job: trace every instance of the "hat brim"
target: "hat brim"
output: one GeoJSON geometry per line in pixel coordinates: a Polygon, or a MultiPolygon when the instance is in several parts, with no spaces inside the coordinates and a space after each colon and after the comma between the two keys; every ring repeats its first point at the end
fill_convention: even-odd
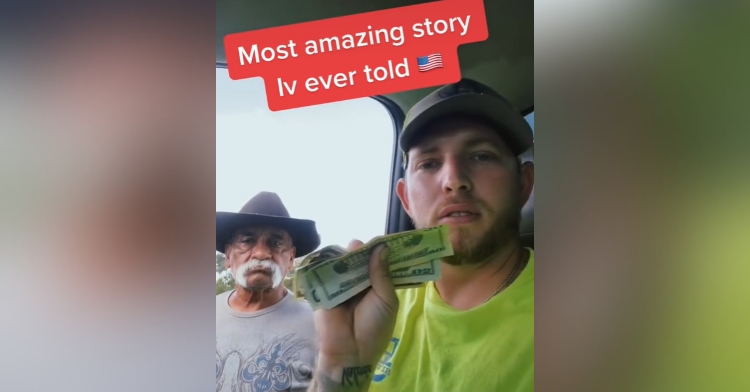
{"type": "Polygon", "coordinates": [[[510,105],[493,96],[485,94],[474,94],[470,93],[456,95],[436,103],[418,115],[404,127],[398,143],[403,151],[408,152],[416,136],[422,132],[425,125],[439,118],[451,115],[464,115],[480,117],[498,127],[499,133],[515,155],[521,155],[533,146],[533,133],[529,125],[520,113],[510,105]]]}
{"type": "Polygon", "coordinates": [[[287,231],[292,238],[293,245],[296,249],[295,257],[299,257],[304,256],[316,249],[320,244],[320,238],[317,232],[315,222],[310,220],[297,219],[257,214],[236,213],[228,212],[216,212],[216,250],[221,253],[224,253],[227,245],[236,231],[242,227],[253,226],[262,226],[275,227],[287,231]]]}

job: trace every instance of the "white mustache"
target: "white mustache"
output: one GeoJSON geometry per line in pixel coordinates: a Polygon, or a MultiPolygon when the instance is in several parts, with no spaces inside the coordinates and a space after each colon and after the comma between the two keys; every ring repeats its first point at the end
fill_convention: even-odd
{"type": "Polygon", "coordinates": [[[236,282],[243,287],[248,288],[248,285],[246,276],[251,269],[261,268],[273,271],[272,272],[272,288],[275,289],[282,283],[283,275],[281,268],[279,265],[270,260],[264,260],[252,259],[237,268],[233,275],[236,282]]]}
{"type": "Polygon", "coordinates": [[[254,259],[244,264],[248,270],[257,268],[272,269],[273,269],[278,266],[273,261],[269,260],[260,260],[254,259]]]}

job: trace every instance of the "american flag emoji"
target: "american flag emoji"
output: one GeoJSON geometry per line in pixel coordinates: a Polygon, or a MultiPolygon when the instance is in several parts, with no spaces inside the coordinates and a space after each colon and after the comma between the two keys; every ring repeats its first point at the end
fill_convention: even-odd
{"type": "Polygon", "coordinates": [[[418,70],[421,72],[424,72],[443,67],[441,54],[436,53],[421,57],[417,57],[418,70]]]}

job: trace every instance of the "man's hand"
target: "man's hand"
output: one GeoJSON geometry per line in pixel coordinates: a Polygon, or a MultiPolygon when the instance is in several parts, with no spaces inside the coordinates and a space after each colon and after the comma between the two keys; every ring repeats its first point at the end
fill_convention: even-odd
{"type": "MultiPolygon", "coordinates": [[[[370,258],[369,265],[371,287],[340,305],[330,310],[322,309],[315,311],[314,318],[319,340],[320,350],[314,378],[310,391],[318,392],[345,391],[367,391],[376,365],[391,340],[399,304],[389,272],[389,268],[386,258],[388,250],[384,244],[374,248],[370,258]]],[[[355,240],[349,244],[350,252],[359,248],[364,244],[355,240]]]]}

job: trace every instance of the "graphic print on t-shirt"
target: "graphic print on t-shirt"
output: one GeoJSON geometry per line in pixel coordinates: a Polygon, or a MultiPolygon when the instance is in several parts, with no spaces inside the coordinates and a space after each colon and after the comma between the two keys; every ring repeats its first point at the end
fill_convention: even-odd
{"type": "Polygon", "coordinates": [[[390,342],[378,364],[374,373],[373,382],[377,383],[381,382],[390,375],[392,365],[391,360],[396,351],[397,348],[400,341],[397,337],[393,337],[390,342]]]}
{"type": "Polygon", "coordinates": [[[313,369],[299,357],[303,350],[308,348],[308,343],[303,339],[298,338],[296,334],[288,334],[288,335],[262,343],[249,356],[241,353],[251,351],[238,349],[222,354],[217,351],[216,356],[216,374],[217,380],[216,391],[252,392],[291,391],[295,381],[300,382],[308,382],[312,377],[313,369]]]}

